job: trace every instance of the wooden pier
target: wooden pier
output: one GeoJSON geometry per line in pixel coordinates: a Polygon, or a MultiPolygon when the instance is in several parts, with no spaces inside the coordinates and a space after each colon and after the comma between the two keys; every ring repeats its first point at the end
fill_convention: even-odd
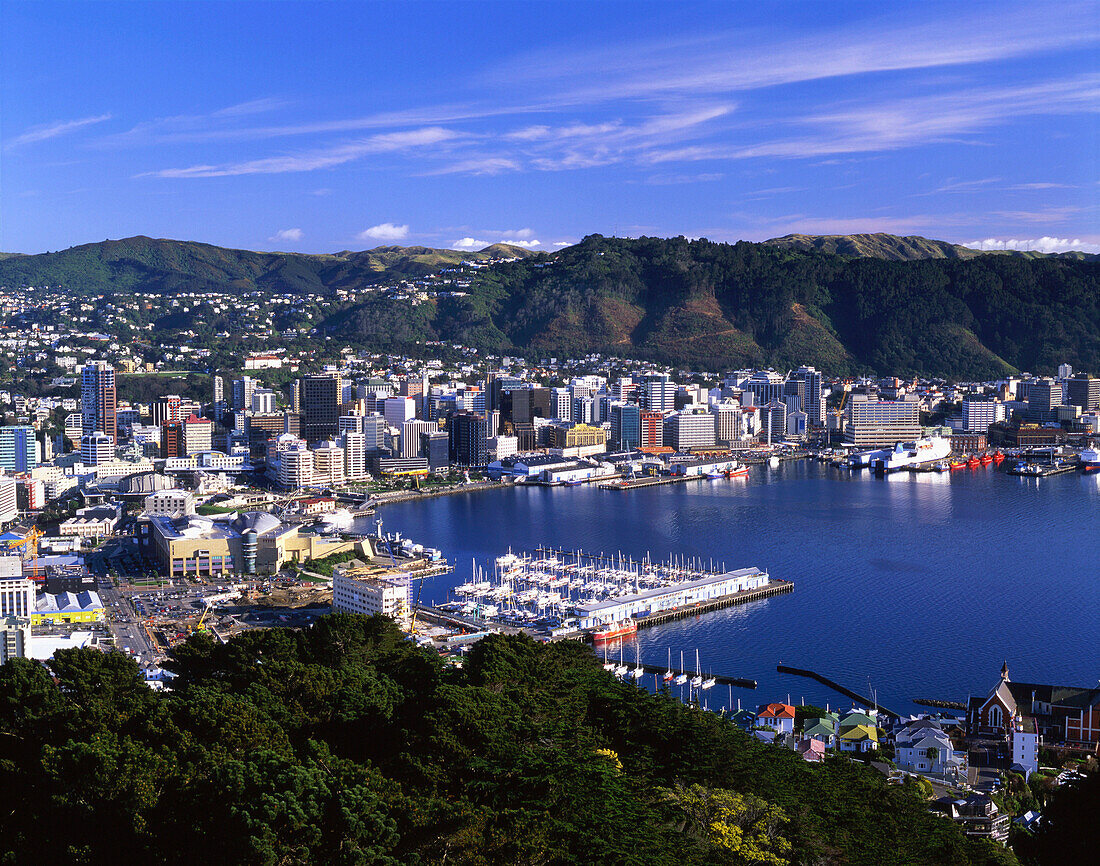
{"type": "Polygon", "coordinates": [[[835,691],[863,705],[896,719],[901,719],[900,714],[889,710],[876,702],[845,687],[826,677],[813,671],[791,667],[779,664],[776,672],[806,677],[813,679],[835,691]]]}
{"type": "Polygon", "coordinates": [[[623,479],[615,481],[606,481],[598,484],[599,489],[624,491],[639,488],[701,480],[707,476],[701,475],[683,475],[679,476],[664,476],[623,479]]]}
{"type": "MultiPolygon", "coordinates": [[[[732,686],[749,689],[756,689],[758,685],[756,679],[743,678],[714,673],[701,673],[704,679],[714,678],[716,685],[732,686]]],[[[686,675],[689,680],[699,673],[692,670],[680,669],[676,667],[658,666],[647,664],[640,665],[647,675],[662,677],[671,672],[673,676],[686,675]]],[[[632,669],[638,666],[624,659],[622,663],[632,669]]],[[[617,661],[608,656],[607,662],[617,661]]],[[[666,684],[673,684],[671,678],[666,684]]]]}
{"type": "Polygon", "coordinates": [[[634,618],[639,629],[678,619],[696,616],[706,612],[746,603],[794,591],[794,582],[772,578],[766,586],[753,590],[747,590],[687,606],[662,611],[634,618]]]}

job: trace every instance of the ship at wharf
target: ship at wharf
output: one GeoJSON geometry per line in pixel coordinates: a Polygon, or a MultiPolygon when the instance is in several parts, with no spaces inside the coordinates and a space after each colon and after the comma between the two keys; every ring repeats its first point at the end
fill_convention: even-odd
{"type": "Polygon", "coordinates": [[[533,554],[509,552],[495,559],[489,571],[474,565],[472,579],[454,589],[455,599],[436,608],[494,624],[544,632],[551,637],[596,637],[603,633],[636,629],[737,604],[759,600],[794,590],[792,582],[771,578],[767,572],[753,567],[730,570],[715,561],[678,557],[655,563],[649,555],[640,560],[619,553],[607,555],[540,547],[533,554]]]}

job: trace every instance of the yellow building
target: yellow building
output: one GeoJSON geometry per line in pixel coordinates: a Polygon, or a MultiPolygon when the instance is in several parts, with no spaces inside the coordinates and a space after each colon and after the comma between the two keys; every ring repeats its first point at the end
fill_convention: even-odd
{"type": "Polygon", "coordinates": [[[153,516],[138,525],[139,545],[146,557],[156,561],[162,574],[173,577],[236,574],[275,574],[287,563],[303,563],[337,554],[351,552],[369,558],[374,555],[368,540],[346,540],[302,531],[301,525],[284,523],[268,512],[248,512],[215,517],[188,515],[179,517],[153,516]]]}
{"type": "Polygon", "coordinates": [[[581,423],[568,427],[555,425],[550,427],[549,434],[549,447],[556,449],[590,448],[597,446],[605,447],[609,437],[609,432],[601,427],[596,427],[581,423]]]}
{"type": "Polygon", "coordinates": [[[104,607],[97,593],[92,590],[78,593],[65,592],[56,594],[41,592],[37,594],[35,607],[30,616],[32,626],[47,624],[80,623],[96,622],[104,619],[104,607]]]}

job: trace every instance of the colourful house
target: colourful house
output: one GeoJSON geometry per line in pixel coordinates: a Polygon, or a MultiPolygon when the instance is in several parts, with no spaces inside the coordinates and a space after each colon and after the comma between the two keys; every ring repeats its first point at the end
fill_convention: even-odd
{"type": "Polygon", "coordinates": [[[825,744],[820,739],[803,739],[797,743],[795,750],[805,761],[815,763],[824,761],[826,750],[825,744]]]}
{"type": "Polygon", "coordinates": [[[779,703],[771,703],[761,708],[757,715],[757,725],[771,728],[778,734],[789,734],[794,732],[795,708],[790,705],[779,703]]]}

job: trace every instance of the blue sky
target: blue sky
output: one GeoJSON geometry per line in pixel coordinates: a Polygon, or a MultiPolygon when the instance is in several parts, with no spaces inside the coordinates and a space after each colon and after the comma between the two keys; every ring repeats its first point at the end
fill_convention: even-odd
{"type": "Polygon", "coordinates": [[[1100,6],[1096,3],[950,3],[280,2],[4,2],[0,6],[0,251],[37,252],[140,233],[244,248],[323,252],[391,244],[468,248],[505,239],[548,251],[592,233],[760,240],[793,232],[819,234],[882,231],[996,245],[1100,251],[1100,6]]]}

